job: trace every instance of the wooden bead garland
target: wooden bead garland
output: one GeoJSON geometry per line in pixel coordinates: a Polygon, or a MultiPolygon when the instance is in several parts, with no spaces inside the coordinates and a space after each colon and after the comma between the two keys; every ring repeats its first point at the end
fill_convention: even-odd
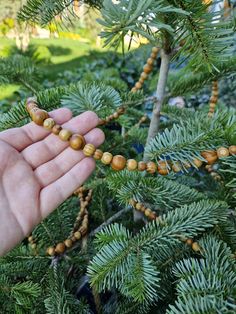
{"type": "Polygon", "coordinates": [[[211,117],[212,117],[215,111],[216,104],[218,100],[218,81],[213,81],[212,86],[212,92],[210,100],[208,116],[211,117]]]}

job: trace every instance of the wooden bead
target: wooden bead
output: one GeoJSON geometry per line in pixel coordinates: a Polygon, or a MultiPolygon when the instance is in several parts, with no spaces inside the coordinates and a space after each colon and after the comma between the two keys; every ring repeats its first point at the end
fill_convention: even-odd
{"type": "Polygon", "coordinates": [[[29,113],[32,109],[36,108],[39,109],[37,104],[33,102],[31,102],[27,104],[26,107],[26,108],[29,113]]]}
{"type": "Polygon", "coordinates": [[[47,250],[47,254],[51,256],[54,256],[55,255],[55,251],[54,247],[48,247],[47,250]]]}
{"type": "Polygon", "coordinates": [[[229,151],[231,155],[235,155],[236,153],[236,146],[234,145],[233,145],[229,147],[229,151]]]}
{"type": "Polygon", "coordinates": [[[157,171],[157,166],[153,161],[152,163],[151,161],[147,163],[147,172],[153,174],[157,171]]]}
{"type": "Polygon", "coordinates": [[[118,171],[123,170],[125,168],[126,164],[126,158],[121,155],[117,155],[113,157],[111,164],[112,169],[118,171]]]}
{"type": "Polygon", "coordinates": [[[217,153],[214,151],[205,151],[201,153],[202,157],[209,163],[207,164],[211,164],[215,163],[215,162],[218,158],[217,153]]]}
{"type": "Polygon", "coordinates": [[[148,78],[148,74],[144,72],[142,72],[140,76],[143,80],[146,80],[148,78]]]}
{"type": "Polygon", "coordinates": [[[32,249],[36,249],[36,243],[31,243],[31,247],[32,249]]]}
{"type": "Polygon", "coordinates": [[[195,252],[199,252],[200,251],[200,247],[198,243],[197,242],[193,242],[192,244],[192,248],[195,252]]]}
{"type": "Polygon", "coordinates": [[[51,130],[55,124],[55,121],[51,118],[46,118],[48,119],[44,120],[43,124],[44,128],[48,129],[46,130],[51,130]]]}
{"type": "Polygon", "coordinates": [[[42,126],[45,119],[47,119],[49,117],[47,112],[43,110],[37,110],[34,114],[33,112],[32,118],[34,122],[38,125],[42,126]]]}
{"type": "Polygon", "coordinates": [[[152,72],[153,67],[150,65],[146,64],[143,68],[143,71],[148,74],[152,72]]]}
{"type": "Polygon", "coordinates": [[[72,132],[71,131],[66,129],[62,129],[59,133],[59,138],[63,141],[68,141],[72,135],[72,132]]]}
{"type": "Polygon", "coordinates": [[[142,207],[142,204],[138,202],[138,204],[137,202],[135,208],[140,211],[142,207]]]}
{"type": "Polygon", "coordinates": [[[155,60],[156,59],[150,58],[147,59],[147,64],[149,65],[153,65],[155,60]]]}
{"type": "Polygon", "coordinates": [[[202,161],[198,159],[195,159],[191,162],[198,168],[200,168],[202,166],[203,162],[202,161]]]}
{"type": "Polygon", "coordinates": [[[178,172],[182,171],[182,167],[180,162],[176,162],[174,163],[173,163],[172,167],[171,167],[174,172],[178,172]]]}
{"type": "Polygon", "coordinates": [[[131,90],[131,92],[136,92],[137,91],[136,87],[133,87],[131,90]]]}
{"type": "Polygon", "coordinates": [[[87,232],[87,228],[86,228],[83,226],[82,225],[79,229],[79,232],[83,235],[85,235],[87,232]]]}
{"type": "Polygon", "coordinates": [[[144,213],[145,213],[146,208],[145,205],[142,204],[140,211],[144,213]]]}
{"type": "Polygon", "coordinates": [[[148,208],[144,210],[146,211],[144,213],[146,217],[149,217],[152,211],[148,208]]]}
{"type": "Polygon", "coordinates": [[[86,144],[83,149],[83,152],[85,156],[89,157],[93,155],[95,153],[96,149],[94,145],[92,144],[86,144]]]}
{"type": "Polygon", "coordinates": [[[125,111],[125,107],[121,106],[117,111],[119,115],[123,114],[125,111]]]}
{"type": "Polygon", "coordinates": [[[135,85],[136,90],[137,89],[141,89],[142,88],[142,84],[139,82],[138,81],[135,85]]]}
{"type": "Polygon", "coordinates": [[[142,123],[146,121],[147,121],[147,116],[143,116],[142,118],[141,116],[140,122],[142,123]]]}
{"type": "Polygon", "coordinates": [[[210,101],[210,103],[216,104],[218,99],[217,97],[213,96],[211,96],[210,101]]]}
{"type": "Polygon", "coordinates": [[[139,171],[143,171],[146,170],[146,163],[144,161],[140,161],[138,164],[138,169],[139,171]]]}
{"type": "Polygon", "coordinates": [[[156,218],[156,213],[152,211],[149,216],[149,217],[151,220],[155,220],[156,218]]]}
{"type": "Polygon", "coordinates": [[[83,149],[86,143],[85,144],[85,140],[83,136],[79,134],[73,134],[70,139],[69,143],[71,148],[75,150],[78,150],[83,149]]]}
{"type": "Polygon", "coordinates": [[[119,118],[119,113],[117,112],[116,111],[113,115],[114,120],[115,119],[119,118]]]}
{"type": "Polygon", "coordinates": [[[113,156],[112,154],[108,152],[104,152],[102,157],[101,159],[102,163],[107,165],[111,163],[112,161],[113,156]]]}
{"type": "Polygon", "coordinates": [[[165,161],[159,161],[158,164],[158,173],[162,175],[166,175],[168,174],[168,170],[167,165],[165,161]]]}
{"type": "Polygon", "coordinates": [[[186,244],[190,246],[192,246],[193,242],[193,240],[189,238],[189,239],[186,240],[186,244]]]}
{"type": "Polygon", "coordinates": [[[134,207],[135,207],[137,203],[134,199],[130,199],[129,202],[130,205],[134,207]]]}
{"type": "Polygon", "coordinates": [[[229,150],[228,149],[224,147],[221,147],[217,149],[217,154],[218,158],[222,158],[230,156],[229,155],[229,150]]]}
{"type": "Polygon", "coordinates": [[[127,169],[130,171],[136,170],[138,165],[137,161],[133,159],[129,159],[128,161],[127,159],[127,169]]]}
{"type": "Polygon", "coordinates": [[[73,236],[72,235],[71,239],[73,243],[77,241],[77,239],[73,236]]]}
{"type": "Polygon", "coordinates": [[[73,241],[70,239],[66,239],[64,242],[64,243],[67,248],[71,248],[73,244],[73,241]]]}
{"type": "Polygon", "coordinates": [[[53,130],[51,130],[53,134],[58,135],[62,129],[62,127],[60,125],[56,124],[55,124],[52,129],[53,130]]]}
{"type": "Polygon", "coordinates": [[[159,52],[159,48],[157,47],[153,47],[152,50],[152,52],[157,54],[159,52]]]}
{"type": "Polygon", "coordinates": [[[152,59],[156,59],[157,57],[157,53],[152,52],[150,56],[152,59]]]}
{"type": "Polygon", "coordinates": [[[80,231],[76,231],[74,234],[75,239],[78,240],[81,238],[81,234],[80,231]]]}
{"type": "Polygon", "coordinates": [[[144,84],[144,79],[140,77],[138,82],[142,85],[144,84]]]}
{"type": "Polygon", "coordinates": [[[62,242],[60,243],[59,243],[56,245],[55,252],[59,254],[65,253],[64,252],[66,248],[64,243],[62,242]]]}
{"type": "Polygon", "coordinates": [[[29,236],[28,239],[29,242],[33,242],[34,241],[33,236],[29,236]]]}

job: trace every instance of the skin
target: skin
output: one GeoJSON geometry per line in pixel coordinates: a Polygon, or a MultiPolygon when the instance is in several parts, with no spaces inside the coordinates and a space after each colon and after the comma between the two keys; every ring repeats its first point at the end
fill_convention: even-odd
{"type": "MultiPolygon", "coordinates": [[[[32,122],[22,127],[11,129],[0,133],[0,235],[1,239],[0,244],[0,255],[4,254],[24,239],[41,220],[48,216],[51,212],[71,195],[80,186],[87,180],[95,168],[95,161],[91,158],[85,157],[81,151],[76,151],[70,148],[67,142],[63,142],[55,135],[32,122]]],[[[49,113],[55,122],[70,130],[74,133],[78,133],[84,135],[86,142],[94,144],[97,147],[103,143],[104,139],[104,135],[102,131],[96,128],[99,119],[95,113],[88,111],[72,119],[72,113],[67,108],[62,108],[49,113]]]]}

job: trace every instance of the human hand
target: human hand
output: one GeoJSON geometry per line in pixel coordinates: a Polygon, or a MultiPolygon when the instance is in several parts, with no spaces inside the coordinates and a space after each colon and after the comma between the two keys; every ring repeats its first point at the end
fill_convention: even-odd
{"type": "MultiPolygon", "coordinates": [[[[11,129],[0,133],[0,239],[0,255],[2,255],[11,249],[32,231],[33,227],[48,215],[60,204],[65,200],[88,178],[95,168],[95,161],[91,158],[85,157],[81,151],[76,151],[69,147],[68,142],[63,142],[55,135],[32,122],[22,127],[11,129]]],[[[98,146],[102,144],[104,140],[104,133],[99,129],[95,128],[98,123],[98,118],[95,113],[88,111],[72,119],[71,111],[65,108],[61,108],[50,113],[50,116],[59,124],[75,133],[84,135],[86,142],[98,146]]]]}

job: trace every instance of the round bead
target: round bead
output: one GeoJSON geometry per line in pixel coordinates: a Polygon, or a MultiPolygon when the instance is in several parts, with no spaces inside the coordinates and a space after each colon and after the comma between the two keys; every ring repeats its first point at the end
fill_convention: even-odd
{"type": "Polygon", "coordinates": [[[41,109],[37,110],[37,111],[33,113],[32,118],[34,122],[38,125],[42,126],[45,119],[47,119],[49,117],[47,112],[43,110],[39,110],[41,109]]]}
{"type": "Polygon", "coordinates": [[[138,165],[137,161],[133,159],[129,159],[128,161],[127,159],[127,169],[130,171],[136,170],[138,166],[138,165]]]}
{"type": "Polygon", "coordinates": [[[111,163],[112,161],[113,156],[112,154],[108,152],[104,152],[102,157],[101,159],[102,163],[107,165],[111,163]]]}
{"type": "Polygon", "coordinates": [[[85,235],[87,232],[87,228],[83,226],[82,225],[79,229],[79,232],[83,235],[85,235]]]}
{"type": "Polygon", "coordinates": [[[138,164],[138,169],[139,171],[143,171],[146,170],[146,163],[144,161],[140,161],[138,164]]]}
{"type": "Polygon", "coordinates": [[[152,59],[156,59],[157,57],[157,53],[152,52],[150,56],[152,59]]]}
{"type": "Polygon", "coordinates": [[[47,254],[51,256],[55,255],[55,251],[54,247],[48,247],[47,250],[47,254]]]}
{"type": "Polygon", "coordinates": [[[26,106],[28,112],[35,108],[38,108],[37,104],[33,102],[29,102],[26,106]]]}
{"type": "Polygon", "coordinates": [[[31,247],[32,249],[36,249],[36,243],[31,243],[31,247]]]}
{"type": "Polygon", "coordinates": [[[198,168],[200,168],[202,166],[203,162],[202,161],[198,159],[195,159],[191,162],[198,168]]]}
{"type": "Polygon", "coordinates": [[[158,173],[162,175],[166,175],[168,174],[168,170],[167,165],[165,161],[159,161],[158,164],[158,173]]]}
{"type": "Polygon", "coordinates": [[[66,129],[62,129],[59,133],[59,138],[63,141],[68,141],[72,135],[72,132],[71,131],[66,129]]]}
{"type": "Polygon", "coordinates": [[[217,154],[218,158],[222,158],[230,156],[229,155],[229,150],[228,149],[224,147],[221,147],[217,149],[217,154]]]}
{"type": "Polygon", "coordinates": [[[143,80],[146,80],[148,78],[148,74],[144,72],[142,72],[140,76],[143,80]]]}
{"type": "Polygon", "coordinates": [[[151,161],[147,163],[147,172],[153,174],[157,171],[157,165],[153,162],[151,161]]]}
{"type": "Polygon", "coordinates": [[[193,240],[189,238],[188,240],[187,238],[186,244],[190,246],[192,246],[193,242],[193,240]]]}
{"type": "Polygon", "coordinates": [[[81,234],[80,231],[76,231],[74,234],[75,239],[78,240],[81,238],[81,234]]]}
{"type": "Polygon", "coordinates": [[[211,95],[210,102],[211,103],[216,104],[218,99],[216,98],[218,97],[212,96],[211,95]]]}
{"type": "Polygon", "coordinates": [[[133,87],[131,90],[131,92],[136,92],[137,91],[136,87],[133,87]]]}
{"type": "Polygon", "coordinates": [[[137,89],[141,89],[142,88],[142,84],[139,82],[138,81],[135,85],[136,90],[137,89]]]}
{"type": "Polygon", "coordinates": [[[143,68],[143,71],[148,74],[151,73],[151,72],[153,68],[151,65],[146,64],[143,68]]]}
{"type": "Polygon", "coordinates": [[[138,82],[142,85],[144,84],[144,79],[140,77],[138,82]]]}
{"type": "Polygon", "coordinates": [[[144,213],[146,217],[149,217],[152,211],[148,208],[144,210],[146,211],[144,213]]]}
{"type": "Polygon", "coordinates": [[[138,204],[137,202],[135,207],[137,210],[141,210],[142,206],[142,204],[138,202],[138,204]]]}
{"type": "Polygon", "coordinates": [[[71,138],[70,139],[70,147],[75,150],[79,150],[84,148],[85,144],[85,140],[83,136],[78,134],[73,134],[71,138]]]}
{"type": "Polygon", "coordinates": [[[119,115],[124,113],[125,111],[125,107],[120,107],[117,111],[119,115]]]}
{"type": "Polygon", "coordinates": [[[33,236],[29,236],[28,239],[29,242],[34,242],[33,236]]]}
{"type": "Polygon", "coordinates": [[[116,111],[113,115],[114,120],[115,119],[119,118],[119,113],[117,112],[116,111]]]}
{"type": "Polygon", "coordinates": [[[200,247],[198,243],[197,242],[193,242],[192,245],[192,249],[196,252],[200,251],[200,247]]]}
{"type": "Polygon", "coordinates": [[[233,145],[229,147],[229,151],[231,155],[235,155],[236,153],[236,146],[234,145],[233,145]]]}
{"type": "Polygon", "coordinates": [[[83,152],[85,156],[89,157],[93,155],[96,150],[95,146],[92,144],[86,144],[83,149],[83,152]]]}
{"type": "Polygon", "coordinates": [[[51,118],[46,118],[48,119],[44,120],[43,124],[44,128],[48,129],[46,130],[51,130],[55,124],[55,121],[51,118]]]}
{"type": "Polygon", "coordinates": [[[130,199],[129,202],[130,205],[134,207],[135,207],[137,203],[134,199],[130,199]]]}
{"type": "Polygon", "coordinates": [[[53,134],[58,135],[62,129],[62,127],[60,125],[56,124],[55,124],[52,129],[53,130],[51,130],[53,134]]]}
{"type": "Polygon", "coordinates": [[[142,123],[146,121],[147,121],[147,116],[143,116],[142,118],[141,116],[140,122],[142,123]]]}
{"type": "Polygon", "coordinates": [[[149,217],[151,220],[155,220],[156,218],[156,213],[155,212],[151,212],[149,216],[149,217]]]}
{"type": "Polygon", "coordinates": [[[126,164],[126,158],[121,155],[117,155],[113,157],[111,164],[112,169],[115,170],[119,171],[124,169],[126,164]]]}
{"type": "Polygon", "coordinates": [[[77,241],[77,239],[73,236],[72,235],[71,239],[73,243],[77,241]]]}
{"type": "Polygon", "coordinates": [[[155,60],[152,58],[148,58],[147,61],[148,66],[149,65],[153,65],[153,64],[155,60]]]}
{"type": "Polygon", "coordinates": [[[56,245],[55,252],[59,254],[65,253],[64,252],[66,248],[64,243],[59,243],[56,245]]]}
{"type": "Polygon", "coordinates": [[[213,164],[218,158],[217,153],[214,151],[205,151],[201,153],[202,157],[209,163],[207,164],[213,164]]]}
{"type": "Polygon", "coordinates": [[[73,241],[70,239],[66,239],[64,242],[64,243],[67,248],[71,248],[73,244],[73,241]]]}
{"type": "Polygon", "coordinates": [[[159,48],[157,47],[153,47],[152,50],[152,52],[157,54],[159,52],[159,48]]]}
{"type": "Polygon", "coordinates": [[[174,172],[180,172],[182,169],[181,163],[179,162],[175,162],[174,164],[173,162],[172,169],[174,172]]]}

